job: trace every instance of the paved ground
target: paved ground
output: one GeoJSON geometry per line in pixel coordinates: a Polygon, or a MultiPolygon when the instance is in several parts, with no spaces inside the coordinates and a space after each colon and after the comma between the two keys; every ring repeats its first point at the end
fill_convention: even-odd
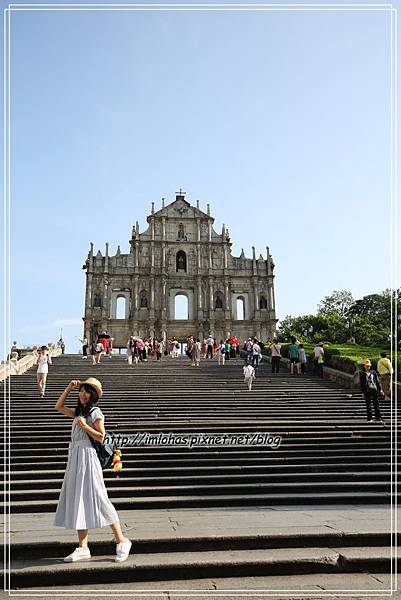
{"type": "MultiPolygon", "coordinates": [[[[201,536],[218,537],[223,535],[260,534],[314,534],[332,532],[357,533],[381,533],[390,531],[391,524],[389,507],[350,505],[341,507],[337,505],[331,507],[301,506],[296,509],[292,507],[269,507],[201,509],[182,509],[118,511],[125,534],[133,540],[135,553],[135,540],[190,538],[201,536]]],[[[277,600],[295,598],[304,600],[326,598],[378,598],[382,597],[401,598],[397,592],[390,595],[391,583],[390,574],[359,574],[307,575],[202,579],[158,582],[112,584],[86,585],[84,581],[72,582],[68,588],[48,588],[42,591],[38,588],[11,592],[11,596],[32,595],[36,598],[79,598],[74,593],[89,594],[81,597],[106,597],[112,600],[129,597],[157,600],[166,600],[214,597],[226,600],[254,597],[273,597],[277,600]]],[[[48,541],[71,541],[71,548],[75,547],[76,532],[53,527],[53,513],[33,514],[11,514],[11,542],[48,541]]],[[[91,539],[107,540],[112,537],[109,528],[90,531],[91,539]]]]}
{"type": "MultiPolygon", "coordinates": [[[[382,505],[361,506],[357,505],[346,505],[342,507],[336,506],[301,506],[296,509],[292,506],[282,507],[223,508],[187,509],[166,509],[119,511],[119,515],[125,534],[133,540],[140,539],[183,538],[183,537],[232,535],[265,533],[270,534],[325,533],[329,532],[362,533],[389,532],[391,527],[390,510],[382,505]]],[[[12,514],[10,520],[11,542],[48,541],[70,541],[75,545],[76,537],[75,531],[53,527],[54,513],[12,514]]],[[[107,540],[112,537],[109,527],[90,531],[90,539],[107,540]]]]}
{"type": "Polygon", "coordinates": [[[21,594],[26,594],[37,599],[61,598],[68,600],[75,598],[102,598],[110,600],[119,600],[123,598],[134,598],[138,600],[199,600],[205,598],[225,600],[232,600],[274,598],[274,600],[315,600],[349,598],[360,600],[391,597],[395,600],[399,600],[401,596],[400,592],[394,592],[390,597],[390,575],[382,574],[317,574],[307,575],[261,577],[189,580],[185,581],[152,582],[142,583],[102,584],[101,588],[95,585],[70,585],[67,591],[52,587],[43,589],[35,588],[12,592],[11,597],[25,598],[21,594]]]}

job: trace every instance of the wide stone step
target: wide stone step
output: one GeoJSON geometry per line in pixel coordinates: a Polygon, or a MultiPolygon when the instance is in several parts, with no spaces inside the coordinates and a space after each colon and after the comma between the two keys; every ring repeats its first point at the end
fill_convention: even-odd
{"type": "MultiPolygon", "coordinates": [[[[140,498],[122,497],[113,497],[113,504],[117,510],[124,509],[142,509],[191,507],[254,506],[296,505],[300,503],[317,505],[332,504],[378,504],[389,503],[391,496],[390,492],[379,492],[373,491],[368,493],[365,489],[358,491],[353,488],[351,492],[323,492],[301,493],[297,490],[294,494],[283,493],[265,494],[210,495],[200,496],[144,496],[140,498]]],[[[21,500],[19,501],[12,501],[8,504],[11,513],[51,512],[57,509],[58,500],[21,500]]],[[[0,503],[0,506],[4,508],[4,503],[0,503]]]]}
{"type": "MultiPolygon", "coordinates": [[[[131,477],[127,474],[117,477],[114,473],[104,477],[107,489],[140,486],[177,486],[181,484],[197,486],[197,484],[210,485],[237,483],[259,484],[298,483],[302,478],[301,473],[296,472],[292,474],[243,474],[209,475],[193,474],[189,475],[180,473],[175,478],[171,475],[157,477],[151,470],[146,477],[131,477]]],[[[343,482],[364,482],[372,478],[370,470],[350,473],[341,473],[337,472],[327,473],[308,473],[309,483],[330,483],[337,482],[340,475],[343,482]]],[[[61,488],[63,478],[35,479],[16,480],[13,475],[10,485],[12,491],[29,490],[33,494],[32,485],[33,483],[36,491],[42,490],[46,491],[53,487],[61,488]]],[[[389,471],[376,471],[374,477],[374,481],[388,484],[389,476],[389,471]]]]}
{"type": "Polygon", "coordinates": [[[60,559],[51,558],[12,561],[11,576],[11,588],[21,588],[32,586],[66,585],[78,577],[87,583],[94,582],[98,583],[140,581],[173,580],[208,577],[236,577],[266,575],[278,575],[311,573],[362,572],[368,570],[375,572],[388,572],[390,568],[390,549],[381,546],[375,547],[343,547],[339,545],[335,547],[303,548],[287,548],[181,552],[133,554],[123,563],[113,563],[113,555],[94,555],[91,560],[75,563],[65,563],[60,559]]]}
{"type": "MultiPolygon", "coordinates": [[[[142,468],[129,468],[124,466],[123,472],[120,478],[123,481],[130,477],[149,478],[168,476],[188,477],[197,473],[196,477],[211,476],[230,476],[234,474],[255,475],[259,474],[272,477],[284,475],[305,477],[305,473],[311,476],[329,476],[334,473],[336,477],[352,476],[352,474],[367,473],[385,473],[387,478],[391,467],[390,463],[369,463],[369,471],[365,471],[368,466],[364,463],[346,463],[330,465],[316,466],[298,464],[294,465],[287,464],[281,465],[243,465],[223,466],[217,465],[213,467],[196,466],[196,468],[190,467],[181,467],[174,469],[166,467],[148,469],[142,468]]],[[[26,471],[12,470],[12,484],[27,481],[37,481],[46,476],[50,478],[64,477],[65,469],[57,469],[26,471]]],[[[114,480],[115,474],[110,470],[104,470],[104,481],[114,480]]],[[[0,471],[0,477],[4,477],[4,472],[0,471]]]]}
{"type": "MultiPolygon", "coordinates": [[[[246,390],[242,380],[242,360],[229,361],[223,369],[214,361],[202,361],[200,369],[192,369],[188,360],[152,361],[130,368],[123,356],[113,356],[95,367],[77,355],[56,357],[49,373],[45,399],[38,398],[35,368],[11,380],[11,448],[5,447],[7,461],[11,452],[12,512],[42,512],[55,509],[68,455],[71,421],[56,413],[54,407],[55,401],[71,379],[96,376],[101,379],[105,392],[101,402],[108,430],[123,433],[147,432],[153,435],[172,432],[178,435],[212,435],[266,432],[282,438],[281,447],[255,446],[127,446],[123,448],[123,470],[119,479],[110,471],[105,472],[106,485],[117,508],[232,506],[294,505],[303,499],[316,505],[330,504],[387,502],[389,497],[391,452],[390,405],[382,401],[382,412],[387,425],[367,424],[364,401],[361,392],[341,389],[337,384],[309,376],[291,376],[286,372],[274,377],[263,363],[251,394],[246,390]]],[[[76,405],[78,395],[75,391],[67,402],[72,406],[76,405]]],[[[4,426],[4,416],[0,414],[0,427],[4,426]]]]}
{"type": "MultiPolygon", "coordinates": [[[[301,496],[306,493],[323,494],[327,492],[336,492],[340,493],[365,491],[366,496],[376,493],[390,494],[390,481],[371,481],[365,478],[357,479],[353,481],[340,483],[336,481],[293,482],[281,483],[269,482],[227,483],[221,480],[205,485],[183,485],[179,482],[175,483],[165,482],[165,484],[140,486],[141,485],[108,486],[108,494],[111,501],[124,495],[130,498],[157,497],[161,495],[197,497],[201,499],[205,496],[217,496],[239,494],[248,496],[250,500],[258,495],[275,494],[279,495],[284,494],[301,496]]],[[[61,487],[61,481],[59,487],[51,489],[47,487],[39,489],[12,489],[10,497],[13,502],[23,501],[31,499],[50,500],[58,500],[61,487]]],[[[8,498],[8,494],[0,490],[0,499],[8,498]]]]}

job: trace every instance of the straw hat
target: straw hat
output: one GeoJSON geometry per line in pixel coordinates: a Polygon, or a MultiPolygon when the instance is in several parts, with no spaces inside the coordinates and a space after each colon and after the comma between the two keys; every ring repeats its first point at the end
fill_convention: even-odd
{"type": "Polygon", "coordinates": [[[95,389],[97,393],[99,398],[101,397],[103,393],[102,386],[101,382],[97,379],[92,377],[89,377],[86,381],[81,381],[81,385],[85,385],[83,384],[89,385],[95,389]]]}

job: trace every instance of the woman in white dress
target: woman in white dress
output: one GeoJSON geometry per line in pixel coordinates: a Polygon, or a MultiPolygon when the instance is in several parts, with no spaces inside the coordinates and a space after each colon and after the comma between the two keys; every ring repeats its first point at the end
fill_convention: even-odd
{"type": "Polygon", "coordinates": [[[45,393],[46,383],[48,371],[48,365],[52,365],[52,363],[47,346],[42,346],[38,353],[37,366],[38,364],[37,373],[37,382],[41,397],[44,397],[45,393]]]}
{"type": "Polygon", "coordinates": [[[89,378],[85,381],[72,380],[56,402],[55,409],[59,412],[73,419],[71,441],[69,448],[68,461],[53,525],[77,530],[79,546],[63,560],[70,562],[90,559],[91,555],[88,546],[88,529],[102,527],[110,525],[113,531],[117,545],[116,550],[116,562],[122,562],[127,559],[132,544],[128,539],[124,538],[116,511],[109,499],[103,478],[103,474],[99,459],[89,437],[102,442],[105,436],[104,417],[102,412],[96,405],[103,392],[101,383],[96,378],[89,378]],[[67,407],[64,403],[71,391],[79,388],[79,396],[77,405],[75,409],[67,407]]]}

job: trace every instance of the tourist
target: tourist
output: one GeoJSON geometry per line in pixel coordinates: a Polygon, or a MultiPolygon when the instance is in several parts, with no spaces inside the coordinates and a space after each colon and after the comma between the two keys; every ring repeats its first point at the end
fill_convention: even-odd
{"type": "Polygon", "coordinates": [[[363,368],[359,373],[360,381],[360,387],[363,393],[365,399],[367,414],[367,422],[373,422],[372,417],[372,402],[374,408],[375,420],[384,424],[381,417],[378,395],[385,395],[381,388],[377,372],[371,369],[371,362],[367,357],[364,361],[363,368]]]}
{"type": "Polygon", "coordinates": [[[252,365],[256,370],[259,366],[259,362],[262,355],[261,354],[261,349],[257,341],[256,340],[252,347],[252,365]]]}
{"type": "Polygon", "coordinates": [[[377,370],[379,375],[380,381],[381,386],[384,394],[384,399],[389,400],[391,399],[391,380],[394,370],[392,366],[391,361],[387,357],[387,352],[383,352],[379,355],[381,357],[377,363],[377,370]]]}
{"type": "Polygon", "coordinates": [[[279,373],[280,366],[281,352],[281,346],[276,338],[275,339],[274,337],[273,342],[270,346],[271,352],[271,356],[272,374],[279,373]]]}
{"type": "Polygon", "coordinates": [[[226,350],[225,348],[225,344],[224,340],[221,340],[220,343],[218,350],[218,364],[220,365],[224,365],[225,363],[225,354],[226,350]]]}
{"type": "Polygon", "coordinates": [[[246,341],[244,345],[244,349],[247,353],[249,361],[250,360],[251,360],[253,344],[252,339],[249,337],[247,341],[246,341]]]}
{"type": "Polygon", "coordinates": [[[315,347],[313,351],[314,369],[314,373],[318,376],[323,377],[323,372],[324,354],[323,343],[320,343],[315,347]]]}
{"type": "Polygon", "coordinates": [[[88,355],[88,341],[87,337],[85,337],[81,340],[80,340],[82,344],[82,359],[87,359],[88,355]]]}
{"type": "Polygon", "coordinates": [[[19,356],[19,352],[17,346],[17,342],[15,341],[14,340],[11,348],[10,353],[8,358],[16,360],[18,360],[19,356]]]}
{"type": "Polygon", "coordinates": [[[127,356],[128,364],[131,365],[132,365],[134,341],[132,336],[130,336],[127,342],[127,346],[126,344],[127,350],[127,356]]]}
{"type": "Polygon", "coordinates": [[[239,346],[240,344],[238,339],[235,335],[234,337],[234,341],[236,349],[236,357],[239,357],[240,353],[239,346]]]}
{"type": "Polygon", "coordinates": [[[303,374],[305,374],[307,369],[307,358],[305,350],[303,344],[300,344],[298,349],[300,366],[302,375],[303,374]]]}
{"type": "Polygon", "coordinates": [[[99,364],[100,362],[101,356],[104,352],[104,346],[102,342],[102,341],[99,340],[96,344],[95,346],[94,353],[94,357],[93,364],[99,364]]]}
{"type": "Polygon", "coordinates": [[[244,382],[247,386],[249,391],[251,391],[252,387],[252,383],[256,376],[254,367],[248,362],[248,359],[245,359],[243,368],[244,382]]]}
{"type": "Polygon", "coordinates": [[[211,334],[210,333],[206,341],[207,349],[206,359],[207,358],[213,358],[213,352],[214,340],[211,334]]]}
{"type": "Polygon", "coordinates": [[[294,365],[296,366],[296,370],[298,375],[300,372],[299,351],[298,347],[296,343],[296,338],[293,336],[290,337],[291,342],[288,347],[290,363],[290,373],[294,375],[294,365]]]}
{"type": "Polygon", "coordinates": [[[109,358],[113,357],[112,356],[113,346],[114,339],[115,338],[111,337],[109,339],[108,349],[109,353],[109,358]]]}
{"type": "Polygon", "coordinates": [[[44,345],[39,349],[38,354],[38,358],[36,364],[38,365],[37,372],[37,382],[41,398],[45,396],[46,383],[48,372],[48,365],[52,365],[52,363],[47,346],[44,345]]]}
{"type": "Polygon", "coordinates": [[[231,346],[229,339],[227,339],[225,343],[225,360],[230,360],[230,356],[231,346]]]}
{"type": "Polygon", "coordinates": [[[236,357],[236,344],[233,336],[232,335],[229,339],[230,345],[230,357],[231,359],[235,359],[236,357]]]}
{"type": "Polygon", "coordinates": [[[194,343],[193,342],[192,355],[192,366],[200,366],[201,352],[201,343],[198,337],[194,343]]]}
{"type": "Polygon", "coordinates": [[[56,411],[73,419],[67,466],[54,520],[54,526],[77,530],[79,546],[70,554],[64,558],[64,562],[74,562],[91,559],[91,555],[88,546],[88,530],[110,525],[116,541],[116,562],[124,562],[128,557],[132,542],[123,536],[117,513],[109,499],[103,478],[102,467],[90,438],[102,442],[105,436],[104,415],[96,405],[103,392],[101,383],[96,378],[90,378],[85,381],[72,380],[57,401],[55,407],[56,411]],[[76,408],[68,408],[64,403],[73,389],[80,389],[76,408]]]}
{"type": "Polygon", "coordinates": [[[162,360],[163,347],[164,349],[163,341],[161,340],[159,341],[156,337],[154,344],[157,362],[162,360]]]}
{"type": "Polygon", "coordinates": [[[107,340],[106,336],[107,334],[106,332],[102,332],[99,337],[99,341],[102,343],[103,348],[102,353],[107,354],[107,340]]]}
{"type": "Polygon", "coordinates": [[[150,350],[150,345],[148,340],[145,340],[143,343],[143,347],[142,351],[143,355],[143,361],[146,362],[148,361],[148,358],[150,350]]]}
{"type": "Polygon", "coordinates": [[[176,338],[174,336],[173,339],[171,341],[171,349],[172,347],[171,354],[172,358],[177,358],[179,357],[180,349],[180,345],[176,338]]]}
{"type": "Polygon", "coordinates": [[[219,346],[216,338],[214,336],[213,341],[213,354],[215,355],[217,351],[219,346]]]}
{"type": "Polygon", "coordinates": [[[194,354],[194,350],[195,342],[194,338],[192,335],[187,337],[186,347],[186,351],[185,352],[188,358],[191,360],[192,366],[195,366],[194,354]]]}

